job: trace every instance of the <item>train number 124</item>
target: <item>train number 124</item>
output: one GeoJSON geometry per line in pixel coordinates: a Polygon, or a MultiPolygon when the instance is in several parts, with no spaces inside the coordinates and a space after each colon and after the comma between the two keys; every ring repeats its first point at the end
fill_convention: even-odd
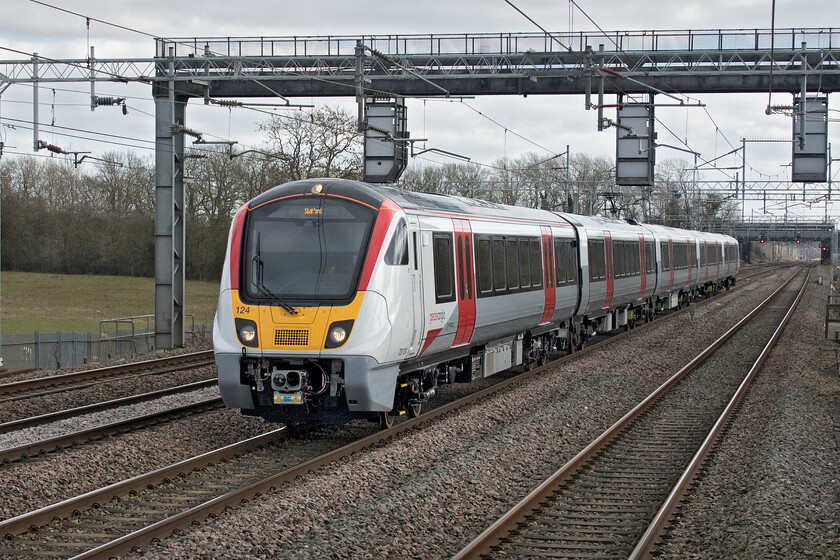
{"type": "Polygon", "coordinates": [[[250,313],[250,307],[246,306],[237,306],[236,309],[236,313],[239,314],[245,314],[250,313]]]}

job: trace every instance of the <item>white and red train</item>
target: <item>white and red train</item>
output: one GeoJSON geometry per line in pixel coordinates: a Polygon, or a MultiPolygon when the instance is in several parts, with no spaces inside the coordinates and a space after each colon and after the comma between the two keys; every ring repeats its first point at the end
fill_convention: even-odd
{"type": "Polygon", "coordinates": [[[739,242],[727,236],[619,220],[508,206],[453,196],[418,193],[338,179],[311,179],[279,185],[254,199],[238,210],[232,223],[213,335],[220,391],[227,406],[277,422],[338,422],[361,416],[389,425],[395,414],[416,415],[440,382],[476,380],[520,364],[543,361],[550,350],[579,346],[595,333],[629,325],[733,284],[739,268],[739,242]]]}

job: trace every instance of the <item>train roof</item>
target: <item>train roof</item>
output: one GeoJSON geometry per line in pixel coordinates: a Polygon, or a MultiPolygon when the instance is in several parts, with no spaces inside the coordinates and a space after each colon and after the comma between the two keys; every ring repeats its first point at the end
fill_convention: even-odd
{"type": "Polygon", "coordinates": [[[311,189],[320,183],[321,187],[320,194],[342,196],[374,207],[379,208],[386,199],[391,199],[404,210],[446,213],[547,222],[552,223],[564,222],[559,214],[545,210],[506,205],[453,195],[407,191],[396,187],[375,185],[343,179],[315,178],[286,183],[275,187],[259,195],[250,201],[249,207],[254,208],[271,201],[290,196],[301,195],[314,195],[311,189]]]}
{"type": "Polygon", "coordinates": [[[608,229],[612,231],[624,231],[630,233],[637,233],[646,231],[641,224],[631,221],[615,218],[599,216],[592,216],[564,213],[557,213],[574,225],[590,229],[608,229]]]}
{"type": "Polygon", "coordinates": [[[737,243],[737,240],[725,234],[713,233],[696,230],[687,230],[664,225],[652,224],[645,224],[646,228],[660,235],[668,235],[672,237],[682,237],[691,236],[703,238],[707,240],[713,240],[731,242],[737,243]]]}
{"type": "Polygon", "coordinates": [[[578,227],[633,232],[647,231],[674,237],[683,237],[691,235],[730,241],[736,241],[729,236],[681,229],[660,225],[644,224],[629,220],[597,216],[588,216],[523,207],[506,205],[454,195],[408,191],[397,187],[376,185],[344,179],[326,178],[313,178],[286,183],[274,187],[252,199],[248,204],[251,209],[274,200],[291,196],[314,196],[313,187],[320,184],[319,193],[349,198],[379,209],[386,199],[390,199],[404,209],[411,211],[456,214],[523,220],[538,222],[571,224],[578,227]]]}
{"type": "Polygon", "coordinates": [[[500,204],[494,202],[469,198],[455,195],[432,193],[413,192],[393,187],[383,187],[378,188],[396,203],[407,210],[455,213],[486,217],[507,218],[536,221],[559,222],[563,220],[557,213],[546,210],[500,204]]]}

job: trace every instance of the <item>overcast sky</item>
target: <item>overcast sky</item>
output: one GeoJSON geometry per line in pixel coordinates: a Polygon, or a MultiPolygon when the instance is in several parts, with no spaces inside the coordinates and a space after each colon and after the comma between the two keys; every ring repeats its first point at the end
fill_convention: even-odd
{"type": "MultiPolygon", "coordinates": [[[[46,3],[153,35],[167,37],[329,35],[492,32],[534,32],[538,30],[503,0],[428,0],[424,2],[360,0],[261,1],[55,0],[46,3]]],[[[412,137],[429,138],[428,146],[459,153],[486,164],[504,156],[516,157],[530,151],[549,157],[570,147],[572,152],[615,157],[615,131],[597,132],[595,111],[585,111],[583,96],[479,97],[466,103],[504,126],[497,126],[459,102],[409,100],[408,125],[412,137]]],[[[89,44],[95,46],[97,58],[133,58],[154,56],[154,42],[150,37],[92,21],[88,31],[85,19],[25,0],[2,0],[0,46],[57,59],[86,58],[89,44]]],[[[40,122],[129,137],[145,141],[111,139],[134,147],[71,138],[43,129],[40,138],[63,148],[102,154],[109,151],[133,149],[151,159],[154,136],[154,106],[148,85],[97,84],[97,95],[128,96],[129,115],[124,116],[115,108],[89,109],[89,85],[79,84],[46,84],[40,91],[40,122]]],[[[708,115],[701,109],[657,108],[657,115],[681,140],[659,127],[659,141],[668,145],[685,141],[709,160],[739,146],[741,137],[790,137],[792,124],[787,116],[765,116],[766,94],[693,96],[707,105],[708,115]]],[[[578,4],[604,30],[770,28],[772,0],[685,0],[678,2],[623,0],[578,0],[578,4]]],[[[255,128],[265,115],[243,110],[230,110],[193,101],[187,108],[187,125],[208,135],[256,146],[264,141],[255,128]]],[[[835,0],[777,0],[776,28],[840,27],[840,11],[835,0]]],[[[594,30],[594,26],[566,0],[517,0],[512,2],[549,31],[594,30]]],[[[785,179],[790,159],[790,144],[747,144],[748,180],[785,179]]],[[[0,118],[4,124],[16,124],[8,119],[32,120],[32,87],[12,86],[0,96],[0,118]]],[[[20,157],[8,152],[32,152],[32,133],[23,122],[15,129],[0,126],[0,138],[7,146],[3,157],[20,157]]],[[[352,99],[296,99],[302,103],[341,105],[355,111],[352,99]]],[[[690,157],[684,153],[660,147],[656,160],[690,157]]],[[[791,212],[823,215],[822,202],[812,208],[797,206],[791,212]]],[[[791,104],[790,94],[774,94],[773,104],[791,104]]],[[[21,60],[24,56],[0,50],[0,60],[21,60]]],[[[829,214],[840,217],[840,200],[829,207],[829,214]]],[[[837,135],[837,123],[829,123],[829,143],[837,135]]],[[[740,157],[730,156],[721,165],[740,165],[740,157]]],[[[833,93],[828,108],[838,108],[840,98],[833,93]]],[[[840,162],[835,162],[834,179],[840,178],[840,162]]],[[[708,179],[727,179],[721,174],[707,174],[708,179]]],[[[424,161],[452,162],[435,156],[424,161]]]]}

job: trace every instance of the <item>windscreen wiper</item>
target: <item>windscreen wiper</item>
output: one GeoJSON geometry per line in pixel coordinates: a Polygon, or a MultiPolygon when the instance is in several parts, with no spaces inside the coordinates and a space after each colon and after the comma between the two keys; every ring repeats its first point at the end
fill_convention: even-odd
{"type": "Polygon", "coordinates": [[[281,306],[283,309],[292,314],[297,314],[299,313],[297,309],[293,307],[263,284],[261,279],[257,285],[259,291],[273,300],[273,302],[281,306]]]}
{"type": "Polygon", "coordinates": [[[263,280],[263,274],[264,264],[260,255],[260,235],[258,232],[257,237],[257,250],[255,255],[252,260],[257,264],[257,278],[255,284],[259,292],[268,297],[275,303],[281,306],[283,309],[292,314],[298,314],[298,310],[293,307],[266,286],[263,280]]]}

